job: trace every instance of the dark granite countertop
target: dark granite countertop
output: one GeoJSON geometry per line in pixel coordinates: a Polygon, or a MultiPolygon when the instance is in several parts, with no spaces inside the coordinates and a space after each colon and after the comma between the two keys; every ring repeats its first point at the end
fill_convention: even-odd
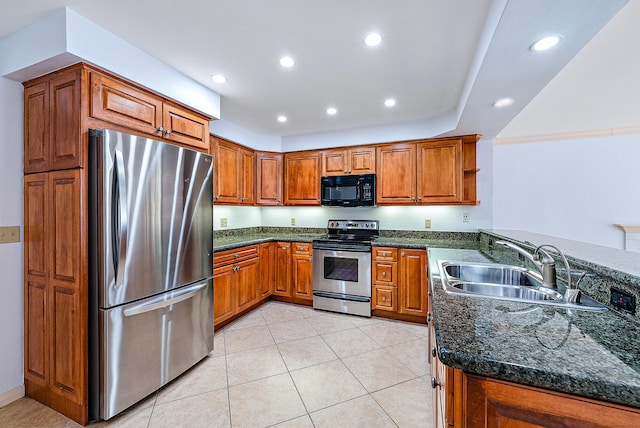
{"type": "MultiPolygon", "coordinates": [[[[380,246],[425,249],[430,247],[449,248],[478,248],[477,234],[473,233],[441,232],[386,231],[382,231],[382,236],[375,241],[373,245],[380,246]]],[[[314,233],[306,231],[302,233],[279,229],[269,230],[265,227],[263,231],[243,231],[233,234],[219,236],[214,233],[214,252],[267,242],[275,241],[296,242],[311,242],[315,239],[321,237],[324,233],[320,231],[314,233]]]]}
{"type": "Polygon", "coordinates": [[[443,364],[477,374],[605,401],[640,407],[640,325],[614,311],[596,312],[566,309],[534,304],[448,295],[442,289],[437,260],[478,261],[493,261],[477,250],[430,248],[429,253],[430,286],[432,290],[434,323],[438,356],[443,364]]]}

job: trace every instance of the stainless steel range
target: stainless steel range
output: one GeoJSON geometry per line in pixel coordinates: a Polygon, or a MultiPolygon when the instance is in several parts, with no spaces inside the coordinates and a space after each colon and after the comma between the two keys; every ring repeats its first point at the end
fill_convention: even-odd
{"type": "Polygon", "coordinates": [[[371,263],[372,241],[379,237],[379,222],[375,220],[328,220],[328,233],[324,238],[313,240],[313,308],[370,317],[371,313],[371,263]]]}

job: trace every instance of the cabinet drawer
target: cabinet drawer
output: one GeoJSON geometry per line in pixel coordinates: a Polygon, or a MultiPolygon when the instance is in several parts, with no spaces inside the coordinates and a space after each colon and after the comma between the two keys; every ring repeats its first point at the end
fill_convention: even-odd
{"type": "Polygon", "coordinates": [[[375,260],[393,261],[397,261],[398,253],[398,249],[390,247],[372,247],[372,258],[375,260]]]}
{"type": "Polygon", "coordinates": [[[259,254],[258,251],[258,247],[254,245],[231,250],[227,250],[219,252],[214,253],[214,268],[252,258],[257,258],[259,254]]]}
{"type": "Polygon", "coordinates": [[[382,286],[374,285],[372,289],[373,298],[372,299],[372,309],[392,311],[396,312],[396,297],[397,289],[396,287],[382,286]]]}
{"type": "Polygon", "coordinates": [[[397,285],[396,273],[397,269],[397,262],[374,261],[372,267],[373,265],[373,282],[377,284],[390,285],[397,285]]]}
{"type": "Polygon", "coordinates": [[[296,255],[311,255],[312,245],[313,244],[309,243],[294,242],[293,244],[292,242],[293,254],[296,255]]]}

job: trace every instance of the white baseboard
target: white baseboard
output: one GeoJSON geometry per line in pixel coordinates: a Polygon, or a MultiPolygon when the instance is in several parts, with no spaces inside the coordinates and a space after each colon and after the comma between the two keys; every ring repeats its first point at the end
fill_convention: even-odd
{"type": "Polygon", "coordinates": [[[1,408],[25,396],[25,387],[26,386],[22,385],[17,387],[0,394],[0,408],[1,408]]]}

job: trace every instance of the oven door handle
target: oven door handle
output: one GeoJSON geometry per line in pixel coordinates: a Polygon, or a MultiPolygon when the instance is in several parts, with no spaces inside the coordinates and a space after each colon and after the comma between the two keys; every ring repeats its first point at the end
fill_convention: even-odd
{"type": "Polygon", "coordinates": [[[314,291],[313,294],[315,296],[329,298],[344,300],[360,302],[369,302],[372,300],[368,297],[364,297],[360,296],[349,295],[338,293],[334,293],[319,291],[314,291]]]}

